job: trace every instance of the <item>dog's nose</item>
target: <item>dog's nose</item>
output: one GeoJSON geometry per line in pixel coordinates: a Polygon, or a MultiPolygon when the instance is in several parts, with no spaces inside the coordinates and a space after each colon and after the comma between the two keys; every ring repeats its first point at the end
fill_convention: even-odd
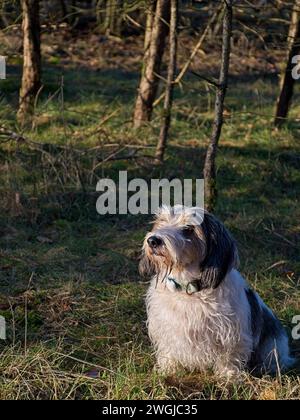
{"type": "Polygon", "coordinates": [[[148,245],[152,248],[156,248],[160,246],[163,242],[162,239],[156,236],[152,236],[147,239],[147,241],[148,245]]]}

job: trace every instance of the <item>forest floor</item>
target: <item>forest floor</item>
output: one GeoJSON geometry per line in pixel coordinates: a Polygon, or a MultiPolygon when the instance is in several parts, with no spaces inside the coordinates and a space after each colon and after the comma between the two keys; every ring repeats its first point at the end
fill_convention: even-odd
{"type": "MultiPolygon", "coordinates": [[[[3,143],[0,150],[0,315],[5,316],[8,328],[6,341],[0,341],[0,399],[19,398],[46,399],[159,399],[190,398],[215,399],[300,399],[300,378],[298,372],[272,377],[255,378],[250,375],[237,384],[220,382],[211,375],[181,373],[173,377],[163,377],[153,372],[154,359],[146,330],[144,296],[148,284],[140,279],[137,268],[141,244],[152,217],[138,216],[98,216],[95,206],[96,179],[103,177],[117,178],[119,170],[128,170],[128,177],[157,178],[201,178],[204,158],[213,116],[214,91],[201,80],[189,74],[176,92],[170,141],[163,168],[153,168],[146,159],[117,160],[101,164],[93,175],[88,169],[101,158],[83,154],[79,159],[73,150],[97,147],[104,158],[110,154],[104,146],[110,143],[114,154],[147,146],[145,153],[151,154],[158,137],[161,110],[157,106],[152,123],[139,132],[132,131],[131,119],[142,54],[142,41],[107,39],[94,34],[92,38],[78,40],[67,37],[63,43],[55,33],[43,36],[43,88],[37,106],[35,123],[22,135],[40,144],[29,149],[27,144],[3,143]]],[[[250,46],[241,53],[240,46],[233,54],[232,74],[226,102],[226,117],[218,158],[219,199],[216,213],[237,239],[240,252],[241,272],[274,310],[290,332],[294,315],[300,314],[300,255],[300,126],[299,83],[288,123],[281,131],[275,131],[272,126],[275,99],[278,92],[278,51],[262,52],[250,46]]],[[[6,126],[18,131],[15,118],[21,69],[20,64],[19,35],[15,33],[0,40],[9,58],[7,79],[0,82],[1,92],[0,122],[6,126]]],[[[193,69],[208,76],[217,70],[218,52],[208,48],[199,54],[193,69]]],[[[300,355],[300,341],[293,340],[293,350],[300,355]]]]}

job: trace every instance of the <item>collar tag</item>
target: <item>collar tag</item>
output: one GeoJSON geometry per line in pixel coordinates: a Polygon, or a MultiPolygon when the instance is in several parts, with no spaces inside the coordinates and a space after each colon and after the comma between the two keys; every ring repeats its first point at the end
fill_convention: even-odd
{"type": "Polygon", "coordinates": [[[198,282],[196,281],[191,281],[193,282],[189,282],[186,287],[186,293],[190,295],[191,295],[200,291],[201,290],[198,282]]]}

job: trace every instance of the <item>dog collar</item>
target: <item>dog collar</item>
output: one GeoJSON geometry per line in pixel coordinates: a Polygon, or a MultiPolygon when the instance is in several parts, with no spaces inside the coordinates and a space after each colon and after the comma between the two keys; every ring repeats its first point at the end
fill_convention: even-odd
{"type": "Polygon", "coordinates": [[[172,277],[168,276],[170,277],[167,277],[167,281],[171,283],[175,286],[175,290],[180,291],[184,291],[189,295],[191,295],[200,291],[201,291],[201,288],[199,282],[196,280],[190,282],[184,287],[179,283],[172,277]]]}

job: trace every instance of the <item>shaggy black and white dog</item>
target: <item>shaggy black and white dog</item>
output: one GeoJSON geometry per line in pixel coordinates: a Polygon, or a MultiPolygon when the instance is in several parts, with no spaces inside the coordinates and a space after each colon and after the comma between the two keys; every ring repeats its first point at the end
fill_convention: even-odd
{"type": "Polygon", "coordinates": [[[235,242],[222,223],[213,216],[198,208],[187,208],[180,205],[173,208],[164,207],[159,210],[152,231],[146,235],[143,247],[143,256],[140,263],[140,270],[142,274],[152,275],[152,280],[146,297],[149,334],[156,351],[158,369],[165,373],[173,372],[179,367],[200,371],[212,369],[219,375],[229,377],[237,374],[247,368],[253,371],[274,373],[280,369],[286,369],[292,366],[294,360],[290,357],[288,339],[286,333],[280,322],[273,313],[250,287],[238,271],[238,255],[235,242]]]}

